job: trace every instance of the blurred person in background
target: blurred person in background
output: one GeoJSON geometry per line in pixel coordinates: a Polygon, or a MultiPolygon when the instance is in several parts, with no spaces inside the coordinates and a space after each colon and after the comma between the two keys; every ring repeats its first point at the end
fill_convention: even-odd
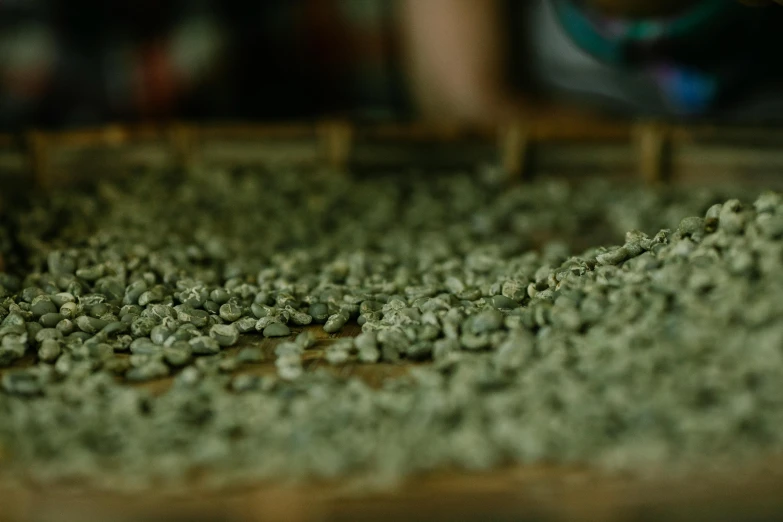
{"type": "Polygon", "coordinates": [[[108,121],[142,121],[178,118],[192,120],[305,119],[325,114],[348,113],[356,117],[387,118],[406,104],[397,99],[399,88],[393,63],[394,3],[384,0],[265,0],[261,2],[202,0],[115,0],[0,0],[0,129],[16,130],[33,125],[53,127],[96,124],[108,121]]]}
{"type": "Polygon", "coordinates": [[[684,116],[719,116],[756,119],[783,116],[778,50],[783,9],[752,9],[740,4],[772,3],[759,0],[267,0],[260,2],[200,0],[185,1],[7,0],[0,2],[0,129],[17,130],[30,126],[56,127],[97,124],[109,121],[190,120],[292,120],[341,115],[367,121],[423,117],[487,123],[543,107],[545,99],[624,114],[684,116]]]}
{"type": "Polygon", "coordinates": [[[783,43],[781,9],[751,9],[746,6],[772,4],[761,0],[536,0],[525,2],[454,0],[407,0],[403,23],[407,31],[412,87],[425,115],[454,114],[462,119],[495,121],[515,108],[532,111],[530,100],[520,102],[515,87],[545,95],[561,102],[626,114],[681,117],[700,116],[759,119],[783,116],[783,96],[778,51],[783,43]]]}

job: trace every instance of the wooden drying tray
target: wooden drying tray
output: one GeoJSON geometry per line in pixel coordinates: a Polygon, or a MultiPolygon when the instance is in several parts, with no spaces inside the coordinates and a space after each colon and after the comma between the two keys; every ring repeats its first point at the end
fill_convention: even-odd
{"type": "MultiPolygon", "coordinates": [[[[479,162],[500,162],[511,180],[526,180],[538,176],[561,175],[572,179],[590,175],[604,176],[648,182],[709,183],[719,179],[779,187],[783,165],[783,128],[746,128],[569,118],[541,118],[494,129],[469,129],[449,126],[405,125],[354,126],[341,122],[271,126],[253,125],[197,126],[118,126],[62,133],[33,132],[20,136],[0,136],[0,183],[5,177],[32,180],[41,187],[114,176],[144,166],[167,167],[204,164],[224,167],[259,164],[324,165],[355,171],[409,168],[468,168],[479,162]]],[[[343,483],[297,485],[259,484],[239,490],[207,494],[196,490],[175,496],[152,494],[122,495],[64,488],[19,487],[0,483],[0,522],[44,521],[226,520],[230,522],[263,520],[312,521],[365,520],[503,520],[690,521],[783,520],[783,478],[760,469],[737,470],[729,475],[701,474],[695,477],[640,481],[573,468],[515,466],[488,473],[445,472],[411,479],[398,490],[367,495],[347,493],[343,483]]],[[[395,374],[406,368],[379,365],[354,371],[395,374]]],[[[261,342],[268,352],[276,341],[247,339],[242,342],[261,342]]],[[[346,328],[342,335],[356,334],[355,328],[346,328]]]]}
{"type": "Polygon", "coordinates": [[[33,131],[21,136],[0,136],[0,176],[34,181],[38,187],[51,187],[67,183],[118,176],[141,167],[169,167],[199,164],[226,167],[258,165],[324,165],[356,172],[378,170],[471,168],[481,163],[499,163],[511,180],[527,180],[536,177],[564,177],[571,179],[599,176],[620,180],[685,183],[739,182],[774,187],[781,186],[779,173],[783,167],[783,127],[740,127],[724,125],[615,120],[561,114],[522,120],[497,128],[469,128],[445,125],[407,124],[355,125],[337,120],[306,124],[260,125],[256,124],[222,125],[113,126],[64,132],[33,131]]]}

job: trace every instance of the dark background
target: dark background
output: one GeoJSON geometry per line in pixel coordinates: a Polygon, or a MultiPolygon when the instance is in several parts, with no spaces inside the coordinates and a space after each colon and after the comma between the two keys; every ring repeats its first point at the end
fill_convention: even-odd
{"type": "Polygon", "coordinates": [[[397,54],[393,2],[386,0],[263,0],[259,1],[157,0],[1,0],[0,7],[0,130],[19,130],[33,125],[57,128],[106,122],[172,119],[197,120],[299,119],[338,114],[361,119],[389,118],[405,114],[408,107],[396,64],[397,54]]]}

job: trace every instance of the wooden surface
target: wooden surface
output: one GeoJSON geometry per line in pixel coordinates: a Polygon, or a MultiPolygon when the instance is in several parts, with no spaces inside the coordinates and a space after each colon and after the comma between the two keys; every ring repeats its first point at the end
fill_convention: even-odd
{"type": "MultiPolygon", "coordinates": [[[[387,378],[403,375],[411,365],[405,364],[364,364],[356,362],[341,366],[333,366],[327,363],[324,357],[324,349],[340,337],[353,337],[362,331],[357,324],[347,324],[339,334],[332,335],[325,333],[320,325],[305,328],[313,333],[317,340],[313,347],[307,350],[303,357],[303,366],[306,372],[312,372],[320,368],[326,369],[344,377],[358,376],[363,379],[369,384],[377,387],[387,378]]],[[[264,362],[245,364],[231,374],[272,375],[276,374],[274,349],[276,345],[284,340],[293,340],[304,328],[292,327],[292,336],[285,338],[265,338],[259,334],[247,335],[242,335],[237,345],[223,350],[222,354],[229,357],[235,355],[242,349],[248,347],[256,347],[261,349],[264,355],[264,362]]],[[[135,385],[148,389],[154,393],[164,393],[173,380],[174,376],[168,378],[135,385]]]]}
{"type": "Polygon", "coordinates": [[[702,522],[779,521],[783,515],[780,480],[744,473],[730,477],[702,477],[688,481],[665,480],[641,482],[617,477],[597,477],[588,471],[551,468],[512,468],[489,474],[469,474],[447,473],[416,478],[390,492],[360,494],[332,484],[288,485],[268,485],[210,494],[159,495],[154,492],[134,495],[116,495],[65,489],[33,490],[28,488],[11,490],[4,500],[0,520],[12,522],[163,521],[273,521],[308,522],[358,520],[387,521],[437,520],[462,521],[510,520],[525,521],[559,521],[563,520],[632,522],[663,521],[702,522]]]}
{"type": "MultiPolygon", "coordinates": [[[[257,484],[225,491],[151,492],[119,494],[70,486],[22,486],[0,482],[0,522],[163,521],[290,521],[294,522],[358,520],[388,521],[409,520],[455,520],[474,521],[497,520],[553,521],[563,520],[606,521],[763,521],[783,520],[783,470],[779,459],[767,466],[751,467],[717,475],[700,473],[687,477],[659,477],[655,479],[603,474],[587,469],[551,466],[508,466],[493,472],[477,473],[449,471],[414,477],[401,484],[370,485],[357,483],[352,479],[327,483],[283,484],[257,484]]],[[[350,324],[338,335],[327,335],[320,326],[308,327],[319,339],[304,359],[307,372],[323,367],[346,376],[357,375],[376,387],[388,378],[405,374],[410,364],[353,364],[333,368],[323,360],[324,349],[338,337],[357,335],[360,327],[350,324]]],[[[268,358],[264,363],[244,365],[234,373],[274,374],[274,346],[285,339],[265,339],[258,335],[244,335],[238,345],[226,351],[230,355],[247,346],[259,346],[268,358]]],[[[172,377],[138,385],[158,394],[164,392],[171,383],[172,377]]]]}
{"type": "MultiPolygon", "coordinates": [[[[190,162],[232,166],[274,163],[326,163],[333,167],[397,169],[414,165],[451,168],[498,160],[516,180],[559,175],[572,180],[594,175],[622,180],[635,173],[649,182],[709,183],[733,181],[779,188],[783,182],[783,128],[738,129],[721,126],[660,125],[654,122],[606,122],[559,116],[514,124],[498,130],[412,125],[391,125],[357,129],[334,121],[323,125],[231,126],[114,127],[68,133],[32,133],[22,138],[0,137],[0,179],[25,177],[29,171],[42,187],[132,173],[135,167],[167,167],[190,162]]],[[[415,477],[393,489],[358,492],[350,480],[325,484],[255,484],[239,490],[170,495],[159,491],[125,495],[69,487],[42,487],[0,482],[0,522],[182,520],[218,521],[456,520],[737,521],[783,520],[783,484],[781,459],[765,470],[762,466],[725,474],[659,478],[654,481],[631,477],[601,475],[591,470],[556,467],[509,467],[490,473],[445,472],[415,477]]],[[[346,375],[358,375],[374,386],[409,369],[405,364],[328,366],[322,359],[323,350],[334,338],[315,326],[320,342],[307,356],[307,371],[322,367],[346,375]]],[[[238,346],[227,351],[233,353],[245,346],[260,346],[267,355],[267,362],[240,367],[238,373],[268,374],[274,372],[274,341],[245,335],[238,346]]],[[[165,392],[172,378],[139,385],[157,393],[165,392]]],[[[356,335],[358,327],[349,325],[340,335],[356,335]]]]}

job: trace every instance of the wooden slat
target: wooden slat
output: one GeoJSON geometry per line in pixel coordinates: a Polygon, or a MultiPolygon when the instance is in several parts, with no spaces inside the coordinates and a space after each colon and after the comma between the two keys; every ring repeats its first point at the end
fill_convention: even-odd
{"type": "Polygon", "coordinates": [[[717,145],[727,145],[733,147],[749,147],[753,148],[769,146],[780,146],[783,142],[783,127],[764,125],[755,127],[743,125],[694,124],[693,125],[670,125],[671,138],[678,143],[713,143],[717,145]]]}
{"type": "Polygon", "coordinates": [[[212,139],[249,139],[253,140],[270,139],[314,139],[318,136],[315,124],[301,123],[266,124],[249,124],[245,123],[233,124],[221,124],[193,125],[191,129],[200,141],[212,139]]]}
{"type": "Polygon", "coordinates": [[[352,153],[355,128],[349,122],[341,121],[329,121],[322,124],[317,128],[321,143],[321,152],[327,165],[337,170],[343,170],[348,166],[352,153]]]}
{"type": "Polygon", "coordinates": [[[165,139],[166,128],[159,125],[142,125],[132,126],[114,124],[99,128],[71,130],[46,134],[48,138],[52,142],[52,146],[82,146],[119,145],[133,141],[165,139]]]}
{"type": "Polygon", "coordinates": [[[669,129],[664,125],[654,122],[643,122],[635,129],[638,159],[638,170],[644,182],[649,185],[658,185],[663,183],[667,174],[666,170],[668,165],[666,154],[669,152],[669,129]]]}
{"type": "Polygon", "coordinates": [[[531,139],[538,141],[574,141],[585,142],[608,141],[630,141],[632,133],[632,124],[628,122],[617,122],[602,120],[587,121],[583,120],[570,120],[566,121],[558,120],[541,119],[531,124],[531,139]]]}
{"type": "Polygon", "coordinates": [[[357,128],[357,139],[366,140],[400,141],[411,142],[453,142],[467,139],[482,140],[491,140],[494,134],[494,129],[482,128],[470,128],[451,123],[434,123],[417,122],[408,124],[381,124],[373,126],[357,128]]]}
{"type": "Polygon", "coordinates": [[[708,169],[718,169],[717,177],[729,172],[743,172],[736,180],[757,183],[775,180],[765,172],[778,169],[778,152],[783,146],[783,127],[666,123],[635,123],[555,111],[548,115],[542,111],[542,115],[519,120],[500,129],[419,122],[375,125],[357,125],[338,121],[282,124],[140,125],[130,126],[110,125],[102,128],[55,132],[32,132],[25,135],[26,151],[14,145],[23,141],[10,135],[0,136],[0,176],[23,176],[28,170],[40,186],[83,180],[111,171],[119,175],[137,166],[190,165],[201,163],[220,166],[285,165],[330,165],[340,170],[347,166],[356,171],[416,167],[423,169],[460,169],[487,162],[498,162],[511,176],[552,175],[583,178],[589,176],[626,177],[635,170],[648,182],[712,182],[708,169]],[[625,160],[617,161],[622,149],[636,158],[629,166],[625,160]],[[561,153],[560,166],[549,163],[554,149],[561,153]],[[610,172],[611,165],[630,172],[610,172]],[[672,180],[665,179],[671,167],[672,180]]]}
{"type": "Polygon", "coordinates": [[[377,491],[370,483],[311,482],[304,484],[260,484],[220,491],[204,491],[199,488],[169,492],[160,489],[134,494],[121,494],[64,487],[38,488],[0,485],[0,501],[3,507],[3,521],[17,522],[37,520],[60,521],[223,520],[234,522],[263,520],[301,522],[362,520],[385,521],[411,520],[432,521],[445,520],[480,521],[484,520],[634,522],[645,520],[693,522],[778,521],[783,517],[783,497],[779,494],[783,483],[781,477],[743,468],[716,475],[698,473],[692,476],[659,478],[646,480],[593,472],[578,467],[512,466],[490,473],[444,472],[415,477],[396,486],[377,491]]]}
{"type": "Polygon", "coordinates": [[[517,120],[500,129],[498,137],[499,157],[501,167],[508,177],[509,181],[521,181],[527,178],[526,174],[530,174],[525,170],[528,166],[528,153],[530,146],[530,131],[528,125],[522,121],[517,120]]]}
{"type": "Polygon", "coordinates": [[[32,131],[27,134],[27,143],[30,161],[31,176],[35,185],[46,188],[50,184],[49,153],[49,138],[45,133],[37,131],[32,131]]]}

